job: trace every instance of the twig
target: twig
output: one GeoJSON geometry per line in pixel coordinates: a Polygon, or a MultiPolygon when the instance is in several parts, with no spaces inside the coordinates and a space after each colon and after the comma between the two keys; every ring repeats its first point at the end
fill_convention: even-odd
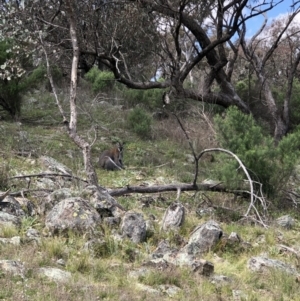
{"type": "Polygon", "coordinates": [[[280,247],[280,248],[290,252],[294,254],[297,258],[300,258],[300,253],[295,250],[292,248],[285,245],[279,244],[278,247],[280,247]]]}
{"type": "Polygon", "coordinates": [[[4,200],[5,197],[9,194],[10,190],[9,188],[6,192],[3,193],[5,194],[0,195],[0,202],[4,200]]]}
{"type": "Polygon", "coordinates": [[[87,183],[89,182],[76,176],[66,174],[52,173],[41,173],[39,174],[24,175],[16,176],[8,178],[8,180],[17,179],[25,178],[40,177],[40,178],[47,177],[66,177],[74,179],[81,181],[85,183],[87,183]]]}

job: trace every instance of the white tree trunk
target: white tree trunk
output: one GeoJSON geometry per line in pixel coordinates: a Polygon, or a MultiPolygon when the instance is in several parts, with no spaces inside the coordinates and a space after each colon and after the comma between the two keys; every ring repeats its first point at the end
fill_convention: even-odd
{"type": "Polygon", "coordinates": [[[90,144],[77,134],[77,110],[76,106],[77,84],[77,73],[79,57],[79,49],[76,30],[76,22],[75,15],[73,9],[74,4],[72,0],[66,0],[67,13],[68,13],[70,25],[70,35],[72,43],[73,51],[73,56],[71,73],[70,96],[70,121],[68,125],[68,131],[71,138],[82,151],[83,153],[85,169],[87,175],[87,179],[90,184],[98,186],[98,180],[97,175],[93,167],[91,159],[91,148],[90,144]]]}

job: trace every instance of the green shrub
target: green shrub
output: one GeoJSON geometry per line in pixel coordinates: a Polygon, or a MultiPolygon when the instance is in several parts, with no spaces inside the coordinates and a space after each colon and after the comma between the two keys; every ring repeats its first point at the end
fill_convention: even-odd
{"type": "Polygon", "coordinates": [[[133,107],[139,104],[143,104],[146,108],[153,109],[158,107],[162,107],[162,96],[164,92],[165,91],[161,89],[139,90],[129,89],[125,89],[123,92],[123,96],[129,107],[133,107]]]}
{"type": "Polygon", "coordinates": [[[128,124],[131,129],[138,135],[142,138],[149,138],[151,133],[151,126],[152,120],[150,116],[143,109],[138,107],[139,108],[135,108],[129,113],[128,118],[128,124]]]}
{"type": "Polygon", "coordinates": [[[115,82],[113,73],[109,71],[102,71],[97,68],[98,67],[93,67],[93,68],[89,70],[89,72],[85,75],[85,79],[91,83],[92,83],[92,90],[96,93],[107,90],[113,88],[115,82]]]}
{"type": "MultiPolygon", "coordinates": [[[[236,108],[232,107],[227,110],[225,119],[219,116],[215,117],[215,122],[217,129],[217,137],[222,147],[231,151],[239,157],[247,168],[252,179],[263,184],[263,191],[269,195],[274,195],[287,181],[293,170],[295,162],[299,155],[300,139],[300,131],[296,131],[283,138],[279,143],[277,147],[274,146],[274,142],[272,137],[263,131],[261,127],[257,125],[252,116],[244,114],[236,108]]],[[[228,157],[221,155],[222,163],[218,173],[219,178],[232,186],[237,187],[240,180],[246,178],[243,173],[238,172],[238,163],[234,160],[228,157]]]]}

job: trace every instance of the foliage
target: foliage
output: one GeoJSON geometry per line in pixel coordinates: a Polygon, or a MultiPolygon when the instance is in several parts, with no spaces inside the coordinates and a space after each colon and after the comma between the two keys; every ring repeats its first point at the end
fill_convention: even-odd
{"type": "Polygon", "coordinates": [[[132,110],[128,115],[128,119],[127,119],[129,127],[138,135],[142,138],[150,138],[152,118],[146,113],[144,109],[138,107],[133,109],[132,110]]]}
{"type": "MultiPolygon", "coordinates": [[[[293,84],[293,93],[292,93],[290,102],[292,110],[291,111],[290,117],[291,121],[291,127],[294,128],[299,124],[300,120],[300,83],[299,79],[294,79],[293,84]]],[[[278,85],[274,85],[272,90],[274,94],[274,96],[276,100],[280,106],[283,106],[284,100],[286,96],[286,92],[287,90],[286,86],[278,85]]]]}
{"type": "MultiPolygon", "coordinates": [[[[245,115],[233,107],[228,110],[224,119],[220,115],[215,118],[218,139],[222,147],[231,151],[239,157],[247,168],[252,179],[263,184],[263,191],[269,195],[272,195],[282,187],[287,181],[292,172],[296,160],[299,155],[300,131],[296,131],[283,138],[280,142],[277,147],[274,147],[274,142],[271,136],[265,133],[261,127],[257,125],[255,121],[251,115],[245,115]]],[[[238,167],[238,163],[222,156],[223,160],[219,175],[220,179],[233,186],[237,187],[242,179],[244,179],[244,175],[237,172],[238,167]]]]}
{"type": "Polygon", "coordinates": [[[92,83],[92,90],[96,93],[105,91],[113,88],[115,83],[114,76],[112,72],[108,71],[102,71],[97,68],[98,67],[92,67],[86,75],[85,73],[85,79],[91,83],[92,83]]]}
{"type": "MultiPolygon", "coordinates": [[[[0,79],[0,106],[12,116],[12,117],[16,118],[20,115],[21,109],[22,100],[21,96],[23,92],[27,91],[32,88],[37,86],[44,79],[45,71],[44,67],[40,66],[32,71],[31,73],[25,74],[21,76],[16,77],[0,79]]],[[[0,65],[3,66],[5,65],[7,60],[12,59],[9,51],[10,43],[6,41],[2,41],[0,44],[0,65]]]]}
{"type": "Polygon", "coordinates": [[[123,92],[123,96],[129,108],[130,107],[134,107],[139,104],[143,104],[146,108],[152,109],[162,107],[162,96],[164,92],[163,90],[155,89],[144,90],[124,89],[123,92]]]}

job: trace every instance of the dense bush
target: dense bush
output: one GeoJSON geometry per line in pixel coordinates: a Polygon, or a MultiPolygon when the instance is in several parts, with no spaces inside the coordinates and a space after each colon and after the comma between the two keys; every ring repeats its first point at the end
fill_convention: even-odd
{"type": "Polygon", "coordinates": [[[151,135],[151,126],[152,120],[150,116],[141,108],[137,107],[138,108],[135,108],[129,113],[127,121],[130,128],[138,135],[142,138],[149,138],[151,135]]]}
{"type": "MultiPolygon", "coordinates": [[[[276,148],[274,142],[271,136],[264,132],[262,128],[258,126],[252,116],[243,114],[234,107],[227,110],[225,119],[218,115],[215,119],[218,140],[222,147],[231,151],[239,157],[247,168],[253,180],[258,181],[263,184],[263,189],[269,196],[274,195],[276,191],[280,190],[287,181],[292,172],[297,159],[299,157],[300,139],[300,132],[299,130],[283,138],[276,148]]],[[[219,178],[227,183],[234,186],[238,185],[238,181],[246,177],[241,173],[237,172],[238,166],[237,162],[222,156],[222,162],[218,174],[219,178]]]]}
{"type": "Polygon", "coordinates": [[[113,73],[109,71],[102,71],[97,68],[98,67],[93,67],[93,68],[89,70],[89,72],[85,75],[85,79],[91,83],[92,85],[92,90],[96,93],[105,91],[113,88],[115,82],[113,73]]]}

